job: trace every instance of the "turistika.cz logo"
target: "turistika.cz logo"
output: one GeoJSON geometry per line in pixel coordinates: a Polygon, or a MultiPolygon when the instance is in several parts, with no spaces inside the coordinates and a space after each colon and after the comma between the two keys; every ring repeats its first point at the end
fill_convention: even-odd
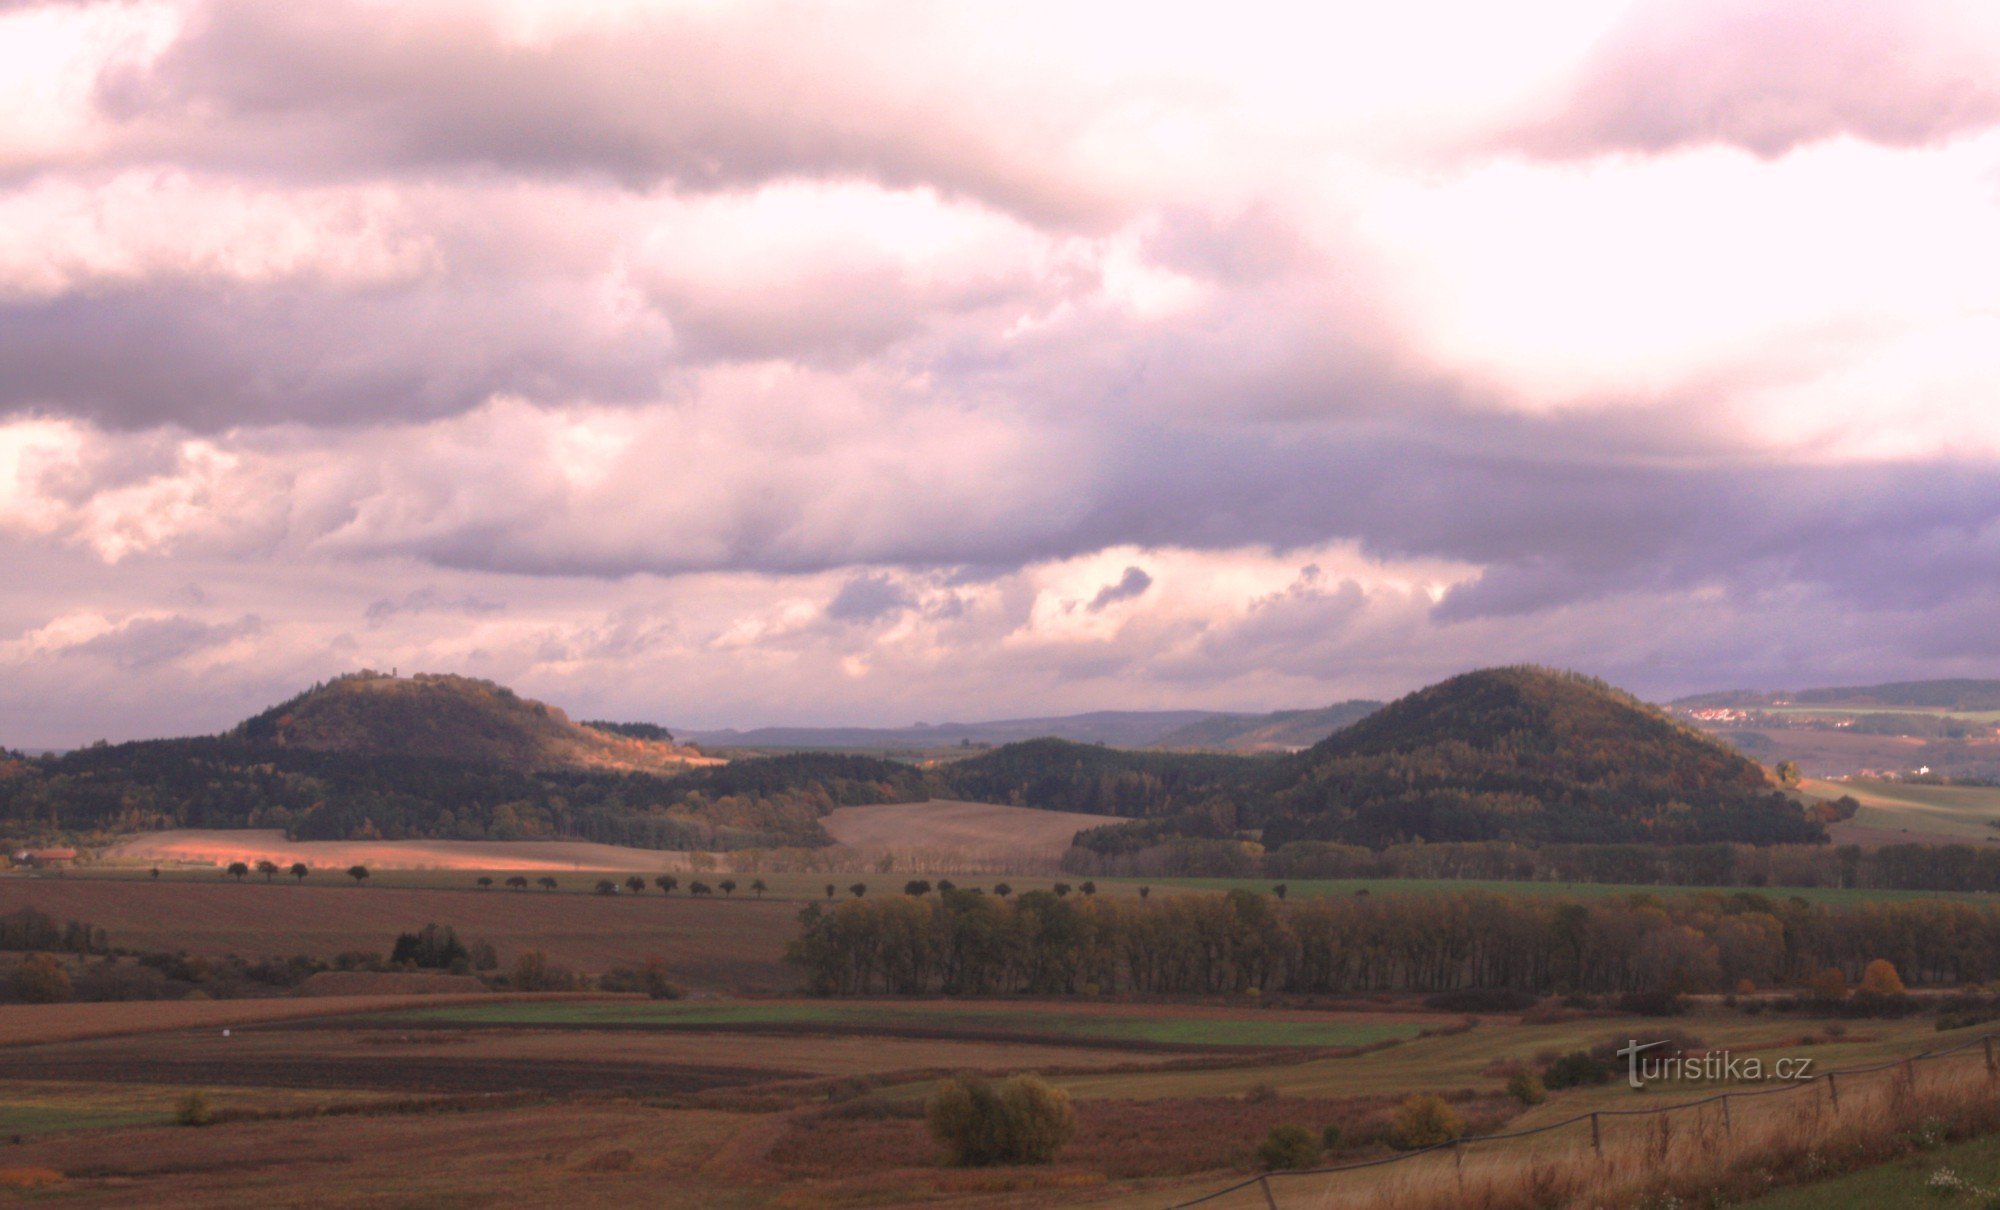
{"type": "Polygon", "coordinates": [[[1628,1082],[1633,1089],[1643,1089],[1648,1082],[1798,1082],[1812,1079],[1813,1058],[1804,1057],[1779,1058],[1768,1062],[1759,1057],[1738,1057],[1725,1050],[1696,1055],[1676,1054],[1649,1055],[1645,1052],[1668,1045],[1666,1039],[1643,1043],[1630,1038],[1627,1045],[1615,1053],[1628,1059],[1628,1082]]]}

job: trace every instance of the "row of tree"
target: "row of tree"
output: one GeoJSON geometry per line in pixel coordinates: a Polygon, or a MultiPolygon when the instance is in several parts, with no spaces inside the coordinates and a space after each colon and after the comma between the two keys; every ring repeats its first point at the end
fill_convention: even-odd
{"type": "Polygon", "coordinates": [[[1320,841],[1298,841],[1267,850],[1235,839],[1153,838],[1134,847],[1127,840],[1144,832],[1113,828],[1084,831],[1062,862],[1066,872],[1098,876],[1306,879],[1459,879],[1626,884],[1696,887],[1792,887],[1977,892],[2000,892],[2000,848],[1957,844],[1897,844],[1866,851],[1858,846],[1709,844],[1705,845],[1571,844],[1528,845],[1504,841],[1397,844],[1382,849],[1320,841]]]}
{"type": "Polygon", "coordinates": [[[1912,983],[1954,985],[2000,978],[2000,908],[1937,900],[1826,906],[1747,893],[1572,898],[1464,893],[1329,896],[1288,902],[1247,891],[1155,896],[1148,899],[1067,898],[1036,890],[1008,899],[955,889],[936,896],[857,899],[807,907],[789,957],[821,994],[1089,994],[1342,993],[1506,989],[1537,994],[1718,991],[1804,984],[1832,967],[1855,979],[1876,959],[1887,959],[1912,983]]]}

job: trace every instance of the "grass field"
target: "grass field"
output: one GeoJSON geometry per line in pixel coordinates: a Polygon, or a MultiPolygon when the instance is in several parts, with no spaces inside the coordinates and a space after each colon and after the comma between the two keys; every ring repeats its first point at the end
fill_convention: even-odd
{"type": "Polygon", "coordinates": [[[1053,861],[1063,856],[1077,831],[1114,822],[1102,816],[967,802],[932,801],[917,803],[840,807],[823,819],[821,824],[835,840],[852,849],[910,855],[921,865],[926,855],[937,868],[959,868],[1012,869],[1029,860],[1053,861]]]}
{"type": "Polygon", "coordinates": [[[1848,1175],[1783,1191],[1741,1204],[1747,1210],[1892,1210],[1903,1207],[1959,1207],[1982,1210],[2000,1198],[2000,1135],[1925,1151],[1848,1175]],[[1986,1196],[1926,1187],[1933,1176],[1941,1171],[1952,1173],[1965,1182],[1988,1191],[1986,1196]]]}
{"type": "Polygon", "coordinates": [[[1914,843],[1961,842],[1983,844],[2000,836],[2000,810],[2000,787],[1941,786],[1856,779],[1839,782],[1808,780],[1803,788],[1815,797],[1834,798],[1849,794],[1862,804],[1852,823],[1867,828],[1909,833],[1906,839],[1914,843]]]}

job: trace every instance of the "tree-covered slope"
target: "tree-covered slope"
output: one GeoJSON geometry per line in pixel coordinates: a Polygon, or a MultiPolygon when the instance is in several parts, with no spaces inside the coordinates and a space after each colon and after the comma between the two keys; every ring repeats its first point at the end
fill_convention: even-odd
{"type": "Polygon", "coordinates": [[[699,753],[665,740],[576,724],[559,708],[523,697],[493,682],[451,675],[424,674],[402,677],[363,671],[320,684],[243,722],[232,734],[249,742],[324,752],[423,757],[523,770],[590,769],[673,771],[702,760],[699,753]]]}
{"type": "Polygon", "coordinates": [[[1294,838],[1333,839],[1378,845],[1418,837],[1433,840],[1510,839],[1604,842],[1810,841],[1824,834],[1770,784],[1759,766],[1725,746],[1678,723],[1661,711],[1591,678],[1519,666],[1469,673],[1412,693],[1290,759],[1279,791],[1262,805],[1268,842],[1294,838]]]}

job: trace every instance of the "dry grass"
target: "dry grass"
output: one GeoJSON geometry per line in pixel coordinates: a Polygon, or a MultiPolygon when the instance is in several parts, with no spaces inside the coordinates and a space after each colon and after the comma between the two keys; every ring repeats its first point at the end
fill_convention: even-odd
{"type": "MultiPolygon", "coordinates": [[[[1342,1174],[1275,1176],[1270,1183],[1280,1207],[1395,1207],[1399,1210],[1539,1210],[1552,1207],[1692,1205],[1744,1199],[1790,1184],[1878,1163],[1911,1150],[2000,1129],[2000,1079],[1988,1072],[1977,1050],[1967,1055],[1838,1080],[1839,1106],[1823,1080],[1791,1092],[1731,1100],[1727,1113],[1717,1104],[1646,1117],[1601,1118],[1602,1152],[1593,1149],[1588,1121],[1536,1137],[1433,1152],[1403,1163],[1342,1174]]],[[[1216,1209],[1263,1204],[1262,1192],[1253,1188],[1211,1203],[1216,1209]]]]}
{"type": "Polygon", "coordinates": [[[863,863],[888,855],[895,855],[897,869],[921,869],[946,873],[1026,870],[1049,866],[1069,848],[1076,831],[1112,822],[1101,816],[968,802],[931,801],[838,808],[821,822],[826,831],[863,863]]]}

